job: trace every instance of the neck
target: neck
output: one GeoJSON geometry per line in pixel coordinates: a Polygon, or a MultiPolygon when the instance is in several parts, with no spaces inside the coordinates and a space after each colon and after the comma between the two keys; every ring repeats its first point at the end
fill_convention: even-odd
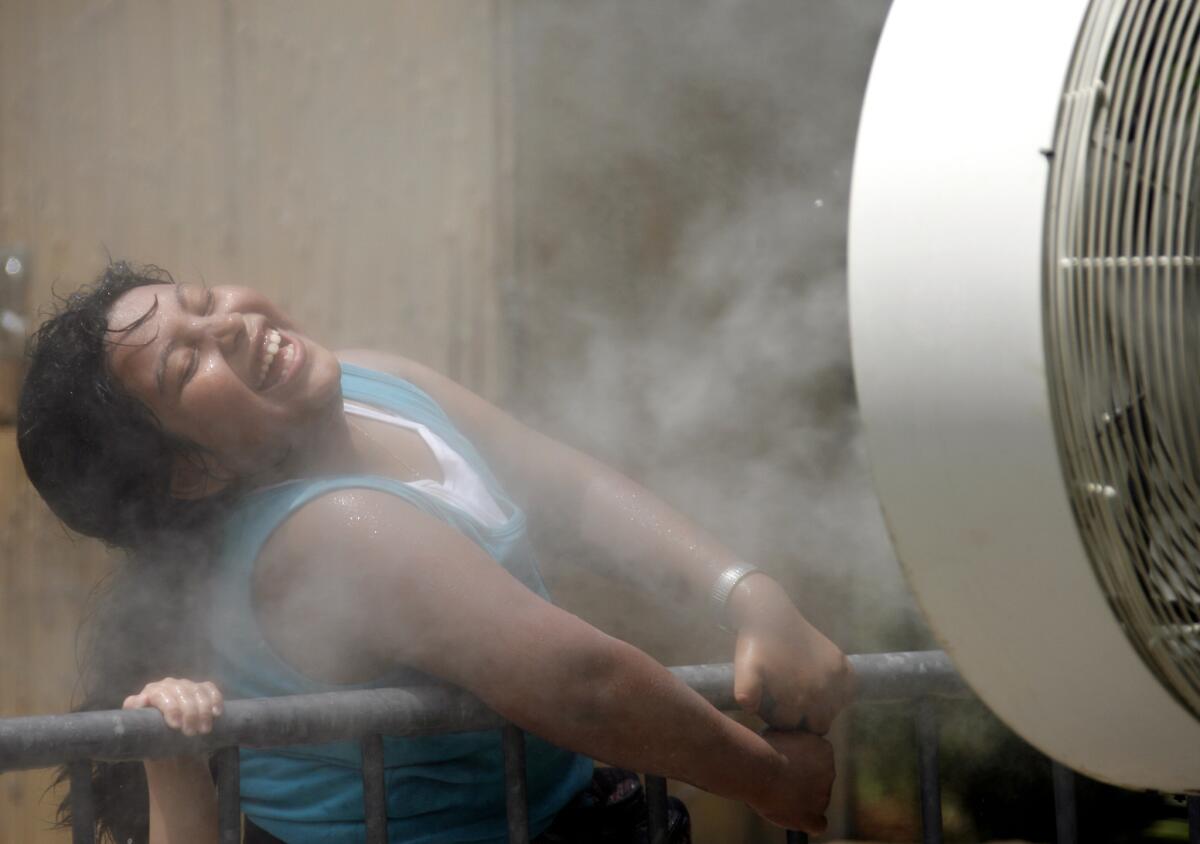
{"type": "Polygon", "coordinates": [[[364,469],[364,460],[355,445],[340,398],[319,424],[312,426],[306,440],[296,445],[291,456],[279,467],[282,479],[288,479],[318,475],[352,473],[364,469]]]}

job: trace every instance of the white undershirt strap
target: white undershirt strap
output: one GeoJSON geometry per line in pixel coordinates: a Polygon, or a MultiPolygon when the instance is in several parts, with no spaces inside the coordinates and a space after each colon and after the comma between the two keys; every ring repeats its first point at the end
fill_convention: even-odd
{"type": "Polygon", "coordinates": [[[420,489],[463,511],[488,527],[498,527],[507,522],[509,517],[504,513],[480,476],[463,456],[451,448],[445,441],[426,426],[390,412],[366,405],[345,401],[344,408],[348,414],[381,422],[418,433],[433,454],[442,472],[443,482],[426,479],[408,482],[409,486],[420,489]]]}

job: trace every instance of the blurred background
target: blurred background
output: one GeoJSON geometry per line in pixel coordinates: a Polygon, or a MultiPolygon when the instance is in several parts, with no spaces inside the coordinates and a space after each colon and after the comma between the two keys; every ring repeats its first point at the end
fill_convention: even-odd
{"type": "MultiPolygon", "coordinates": [[[[4,319],[0,412],[11,414],[19,337],[53,299],[92,279],[110,257],[165,266],[181,281],[254,285],[278,300],[309,333],[333,347],[368,346],[414,356],[483,393],[530,423],[625,470],[785,583],[804,612],[849,652],[931,646],[903,583],[871,488],[855,410],[846,316],[846,221],[855,127],[872,54],[889,5],[883,0],[604,0],[346,0],[0,0],[0,267],[0,306],[26,321],[4,319]]],[[[1,429],[0,716],[66,711],[73,701],[79,620],[111,561],[95,543],[70,536],[49,515],[24,480],[10,424],[1,429]]],[[[1053,838],[1049,767],[972,703],[946,714],[947,838],[1053,838]]],[[[911,725],[902,712],[849,713],[838,725],[840,771],[831,836],[906,842],[918,836],[911,725]]],[[[671,664],[730,660],[732,640],[709,624],[641,599],[582,569],[584,562],[548,530],[540,538],[543,556],[559,561],[551,587],[560,603],[671,664]]],[[[64,841],[47,830],[49,771],[0,776],[0,842],[64,841]]],[[[678,786],[693,811],[697,842],[778,841],[746,810],[678,786]]]]}

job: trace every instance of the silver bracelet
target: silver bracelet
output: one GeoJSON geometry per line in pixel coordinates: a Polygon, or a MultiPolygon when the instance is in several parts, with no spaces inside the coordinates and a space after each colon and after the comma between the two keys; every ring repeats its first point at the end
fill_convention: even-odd
{"type": "Polygon", "coordinates": [[[729,611],[728,605],[733,592],[738,583],[746,577],[762,570],[752,565],[746,564],[738,564],[725,569],[718,577],[714,583],[709,596],[710,603],[719,627],[724,630],[735,632],[728,615],[729,611]]]}

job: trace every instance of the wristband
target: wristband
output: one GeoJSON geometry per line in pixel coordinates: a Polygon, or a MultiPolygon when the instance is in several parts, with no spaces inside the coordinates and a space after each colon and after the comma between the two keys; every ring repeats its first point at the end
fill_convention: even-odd
{"type": "Polygon", "coordinates": [[[733,592],[738,583],[746,577],[762,570],[752,565],[746,564],[738,564],[725,569],[717,578],[713,585],[709,597],[710,603],[719,627],[724,630],[732,632],[736,631],[728,617],[729,611],[728,605],[733,592]]]}

